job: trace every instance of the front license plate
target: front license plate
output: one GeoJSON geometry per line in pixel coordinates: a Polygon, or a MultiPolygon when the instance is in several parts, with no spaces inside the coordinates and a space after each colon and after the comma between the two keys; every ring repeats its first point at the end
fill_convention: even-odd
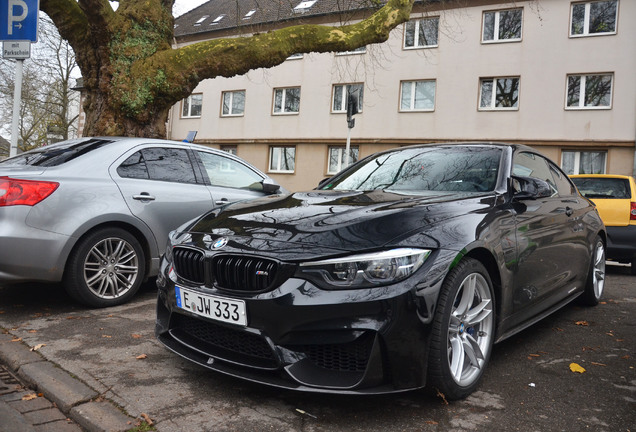
{"type": "Polygon", "coordinates": [[[178,307],[204,317],[219,321],[247,326],[247,319],[245,302],[240,300],[235,300],[209,295],[198,293],[175,285],[176,302],[178,307]]]}

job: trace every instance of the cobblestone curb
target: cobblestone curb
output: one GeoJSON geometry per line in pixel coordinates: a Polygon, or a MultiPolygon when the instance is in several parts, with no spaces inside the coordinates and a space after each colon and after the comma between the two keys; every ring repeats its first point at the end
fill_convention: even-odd
{"type": "Polygon", "coordinates": [[[61,432],[78,432],[84,430],[88,432],[123,432],[134,428],[135,419],[125,414],[113,403],[100,399],[97,392],[52,363],[4,330],[0,328],[0,366],[5,366],[5,371],[0,367],[0,432],[25,432],[38,431],[61,432]],[[33,390],[20,390],[20,382],[16,380],[15,375],[33,390]]]}

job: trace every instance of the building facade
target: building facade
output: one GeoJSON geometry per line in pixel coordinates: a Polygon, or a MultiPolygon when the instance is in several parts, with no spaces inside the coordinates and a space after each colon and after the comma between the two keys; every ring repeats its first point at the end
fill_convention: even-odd
{"type": "MultiPolygon", "coordinates": [[[[196,142],[231,151],[262,169],[290,190],[308,189],[345,166],[347,137],[350,133],[350,160],[355,160],[383,149],[426,142],[501,141],[521,143],[532,146],[561,164],[568,174],[596,172],[633,175],[635,170],[636,110],[636,30],[636,0],[573,1],[563,0],[494,1],[478,0],[416,2],[409,22],[396,28],[387,42],[348,53],[296,55],[275,68],[254,70],[243,76],[203,80],[190,97],[173,107],[168,124],[169,138],[183,140],[190,131],[197,131],[196,142]],[[359,103],[359,113],[354,116],[355,126],[349,130],[346,111],[350,94],[359,103]]],[[[180,46],[212,38],[245,35],[293,23],[295,13],[306,23],[339,23],[342,15],[321,12],[320,3],[332,0],[303,1],[291,6],[291,18],[273,20],[271,10],[259,9],[265,3],[239,0],[227,2],[211,1],[176,19],[176,44],[180,46]]]]}

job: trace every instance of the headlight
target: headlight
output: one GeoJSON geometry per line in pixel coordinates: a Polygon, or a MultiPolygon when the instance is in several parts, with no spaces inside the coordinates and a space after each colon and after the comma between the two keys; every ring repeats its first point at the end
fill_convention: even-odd
{"type": "Polygon", "coordinates": [[[401,248],[375,253],[363,254],[311,262],[300,263],[299,276],[310,280],[323,288],[361,288],[385,285],[397,282],[408,277],[421,267],[432,251],[424,249],[401,248]]]}

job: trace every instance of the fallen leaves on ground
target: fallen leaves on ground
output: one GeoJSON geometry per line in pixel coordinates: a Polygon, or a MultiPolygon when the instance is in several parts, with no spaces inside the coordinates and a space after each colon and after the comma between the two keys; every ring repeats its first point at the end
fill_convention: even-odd
{"type": "Polygon", "coordinates": [[[586,321],[576,321],[575,324],[581,326],[589,326],[589,323],[586,321]]]}
{"type": "Polygon", "coordinates": [[[149,427],[153,425],[153,421],[152,420],[147,414],[143,413],[141,413],[141,417],[145,420],[149,427]]]}
{"type": "Polygon", "coordinates": [[[30,394],[28,394],[23,396],[21,399],[23,401],[27,401],[35,399],[39,396],[38,395],[34,393],[30,394]]]}
{"type": "Polygon", "coordinates": [[[137,339],[141,338],[143,336],[140,334],[131,334],[132,338],[137,339]]]}
{"type": "Polygon", "coordinates": [[[30,351],[36,351],[40,349],[45,346],[47,345],[45,344],[39,344],[35,346],[30,349],[30,351]]]}
{"type": "Polygon", "coordinates": [[[22,338],[16,337],[15,337],[10,341],[13,342],[18,342],[22,341],[22,338]]]}
{"type": "Polygon", "coordinates": [[[142,354],[135,357],[137,358],[135,359],[142,360],[147,358],[147,355],[146,354],[142,354]]]}
{"type": "Polygon", "coordinates": [[[583,373],[587,371],[583,368],[583,367],[576,363],[571,363],[569,366],[570,370],[575,373],[583,373]]]}
{"type": "Polygon", "coordinates": [[[607,366],[606,364],[595,362],[592,361],[591,363],[592,365],[601,366],[607,366]]]}

